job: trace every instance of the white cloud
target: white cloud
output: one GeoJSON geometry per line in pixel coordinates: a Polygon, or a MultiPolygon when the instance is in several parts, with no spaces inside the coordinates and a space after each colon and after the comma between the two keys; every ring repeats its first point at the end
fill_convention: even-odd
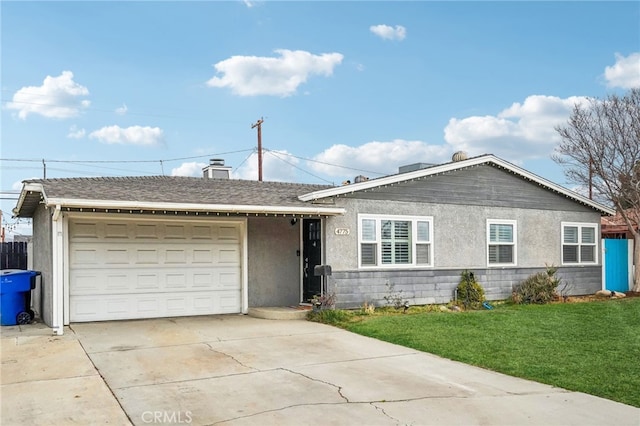
{"type": "Polygon", "coordinates": [[[67,135],[68,138],[77,139],[81,139],[85,137],[86,132],[84,128],[80,129],[78,129],[76,125],[72,125],[69,130],[69,132],[67,135]]]}
{"type": "MultiPolygon", "coordinates": [[[[23,187],[23,181],[14,181],[11,187],[12,190],[16,190],[21,191],[23,187]]],[[[38,179],[38,177],[33,177],[29,178],[25,178],[24,180],[34,179],[38,179]]]]}
{"type": "Polygon", "coordinates": [[[299,86],[307,81],[311,75],[331,76],[334,68],[342,62],[343,55],[338,53],[328,53],[316,55],[300,50],[294,51],[283,49],[274,50],[279,56],[275,57],[235,56],[217,63],[214,66],[217,72],[224,75],[220,77],[216,76],[207,81],[208,86],[213,87],[230,88],[234,94],[242,96],[270,95],[285,97],[294,94],[299,86]]]}
{"type": "Polygon", "coordinates": [[[51,118],[63,119],[77,116],[82,109],[86,108],[90,105],[90,101],[81,98],[89,95],[89,90],[85,87],[73,81],[73,73],[70,71],[63,71],[61,75],[56,77],[47,76],[44,80],[42,86],[27,86],[20,89],[13,95],[12,101],[7,103],[7,108],[18,111],[18,118],[25,120],[29,114],[36,114],[51,118]]]}
{"type": "Polygon", "coordinates": [[[171,176],[181,176],[198,177],[202,177],[203,173],[202,169],[208,165],[206,163],[192,162],[188,162],[186,163],[182,163],[178,168],[173,168],[171,172],[171,176]]]}
{"type": "Polygon", "coordinates": [[[612,66],[606,67],[604,75],[608,87],[617,87],[625,89],[628,89],[640,87],[640,52],[635,52],[626,57],[616,53],[616,63],[612,66]]]}
{"type": "Polygon", "coordinates": [[[109,144],[126,144],[152,146],[160,145],[164,144],[164,137],[163,130],[157,127],[153,127],[131,126],[127,128],[122,128],[116,125],[104,127],[89,134],[89,138],[98,140],[101,142],[109,144]]]}
{"type": "Polygon", "coordinates": [[[123,105],[122,106],[115,109],[115,113],[119,115],[124,115],[127,113],[128,109],[127,105],[123,103],[123,105]]]}
{"type": "MultiPolygon", "coordinates": [[[[295,182],[299,180],[296,177],[296,165],[300,162],[296,157],[291,157],[285,149],[278,151],[265,151],[263,154],[263,181],[295,182]]],[[[247,160],[242,165],[232,172],[232,178],[237,179],[258,180],[258,154],[255,152],[249,156],[247,160]]]]}
{"type": "Polygon", "coordinates": [[[571,97],[563,99],[558,97],[533,95],[526,98],[523,103],[515,103],[495,116],[473,116],[461,119],[451,118],[445,129],[445,140],[452,146],[454,151],[464,150],[471,156],[490,153],[515,162],[548,156],[560,139],[554,127],[565,123],[569,117],[575,104],[583,102],[587,99],[583,97],[571,97]]]}
{"type": "MultiPolygon", "coordinates": [[[[398,167],[416,163],[441,163],[449,161],[452,153],[450,145],[433,145],[420,141],[409,141],[401,139],[397,139],[392,141],[382,142],[377,141],[369,142],[359,146],[353,147],[341,144],[332,146],[313,158],[320,163],[310,163],[309,166],[318,173],[323,173],[330,176],[351,177],[361,174],[367,175],[367,171],[376,172],[383,175],[398,173],[398,167]],[[332,165],[346,166],[350,168],[337,167],[332,165]]],[[[379,177],[379,175],[373,175],[369,178],[379,177]]]]}
{"type": "Polygon", "coordinates": [[[372,33],[378,36],[383,39],[388,40],[401,40],[405,39],[406,35],[406,30],[405,26],[397,25],[394,27],[383,24],[378,25],[373,25],[369,28],[372,33]]]}

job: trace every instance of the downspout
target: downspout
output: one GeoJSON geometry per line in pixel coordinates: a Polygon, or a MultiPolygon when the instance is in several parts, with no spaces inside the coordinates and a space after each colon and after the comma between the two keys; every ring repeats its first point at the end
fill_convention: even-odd
{"type": "Polygon", "coordinates": [[[242,249],[242,264],[241,268],[242,270],[242,280],[241,287],[242,285],[241,296],[241,314],[248,314],[249,307],[248,306],[248,283],[249,279],[248,275],[249,271],[248,254],[248,220],[245,218],[242,223],[243,236],[242,249]]]}
{"type": "MultiPolygon", "coordinates": [[[[322,237],[321,244],[321,264],[326,265],[327,260],[326,256],[327,250],[327,217],[320,216],[322,237]]],[[[321,292],[322,297],[323,296],[332,294],[329,288],[329,280],[327,274],[322,274],[321,281],[322,279],[321,292]]]]}
{"type": "Polygon", "coordinates": [[[63,241],[63,223],[60,205],[56,205],[52,217],[52,310],[52,326],[54,334],[59,336],[64,334],[63,301],[64,264],[63,241]]]}

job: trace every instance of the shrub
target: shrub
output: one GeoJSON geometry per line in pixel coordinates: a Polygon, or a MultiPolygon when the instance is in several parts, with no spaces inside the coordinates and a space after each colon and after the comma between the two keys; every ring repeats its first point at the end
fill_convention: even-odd
{"type": "Polygon", "coordinates": [[[386,302],[387,306],[393,306],[396,310],[404,307],[408,307],[409,302],[402,297],[403,290],[395,291],[395,284],[387,282],[386,284],[387,290],[387,294],[383,297],[386,302]]]}
{"type": "Polygon", "coordinates": [[[477,282],[474,273],[465,269],[461,274],[461,280],[456,290],[458,303],[461,303],[465,309],[480,309],[485,299],[484,290],[482,286],[477,282]]]}
{"type": "Polygon", "coordinates": [[[336,302],[336,296],[335,292],[326,292],[322,295],[317,295],[313,297],[311,302],[316,309],[317,310],[334,309],[336,302]]]}
{"type": "Polygon", "coordinates": [[[348,322],[352,315],[350,312],[342,310],[336,309],[330,309],[332,310],[311,311],[307,314],[307,318],[309,321],[318,322],[326,324],[338,326],[347,322],[348,322]]]}
{"type": "Polygon", "coordinates": [[[562,280],[555,275],[558,268],[553,266],[547,266],[546,270],[532,275],[516,286],[511,297],[513,303],[518,304],[545,304],[557,299],[558,295],[556,289],[562,280]]]}

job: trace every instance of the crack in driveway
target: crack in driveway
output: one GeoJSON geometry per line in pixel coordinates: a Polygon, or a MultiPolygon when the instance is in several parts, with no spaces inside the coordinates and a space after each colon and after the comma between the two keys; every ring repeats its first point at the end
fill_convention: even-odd
{"type": "Polygon", "coordinates": [[[222,351],[214,349],[209,343],[205,343],[205,344],[211,351],[222,355],[227,357],[235,362],[239,365],[245,368],[247,368],[255,372],[257,372],[262,371],[254,367],[245,364],[236,358],[234,356],[222,351]]]}
{"type": "Polygon", "coordinates": [[[306,375],[302,373],[285,368],[278,368],[275,370],[280,370],[290,372],[290,373],[298,375],[307,379],[310,380],[328,385],[336,388],[338,393],[342,399],[344,399],[346,403],[350,403],[349,399],[342,393],[342,387],[335,384],[306,375]]]}

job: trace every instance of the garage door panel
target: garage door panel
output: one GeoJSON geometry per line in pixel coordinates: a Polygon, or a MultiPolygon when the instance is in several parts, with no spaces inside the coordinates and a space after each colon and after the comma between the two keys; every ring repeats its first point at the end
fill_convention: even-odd
{"type": "Polygon", "coordinates": [[[70,236],[76,240],[101,238],[129,240],[144,239],[182,239],[205,240],[231,240],[240,241],[241,233],[237,225],[223,222],[197,223],[171,223],[171,221],[148,221],[137,223],[130,219],[75,219],[70,225],[70,236]]]}
{"type": "Polygon", "coordinates": [[[113,246],[101,246],[96,243],[89,244],[85,243],[77,243],[72,245],[70,252],[70,266],[77,269],[116,265],[123,267],[129,266],[135,268],[140,265],[151,264],[160,267],[165,265],[169,267],[173,264],[194,265],[202,266],[206,265],[215,266],[220,264],[229,265],[240,265],[241,259],[240,248],[236,246],[220,244],[194,248],[184,244],[173,246],[169,248],[166,244],[157,246],[146,244],[142,247],[132,244],[113,246]]]}
{"type": "Polygon", "coordinates": [[[121,219],[83,220],[70,221],[70,316],[72,321],[85,321],[224,313],[236,313],[241,311],[241,229],[239,223],[172,223],[168,221],[154,221],[138,223],[121,219]]]}
{"type": "Polygon", "coordinates": [[[71,315],[75,322],[126,319],[148,318],[234,313],[239,312],[241,308],[240,303],[240,291],[234,291],[198,292],[184,293],[178,296],[174,295],[151,293],[152,294],[105,296],[77,296],[71,307],[71,315]]]}
{"type": "Polygon", "coordinates": [[[158,270],[149,268],[141,269],[130,269],[113,271],[109,269],[80,270],[71,272],[70,279],[73,284],[70,288],[70,295],[109,294],[144,293],[160,291],[170,293],[189,291],[222,290],[239,289],[241,284],[241,269],[237,267],[224,268],[220,267],[197,270],[185,268],[174,268],[158,270]]]}

